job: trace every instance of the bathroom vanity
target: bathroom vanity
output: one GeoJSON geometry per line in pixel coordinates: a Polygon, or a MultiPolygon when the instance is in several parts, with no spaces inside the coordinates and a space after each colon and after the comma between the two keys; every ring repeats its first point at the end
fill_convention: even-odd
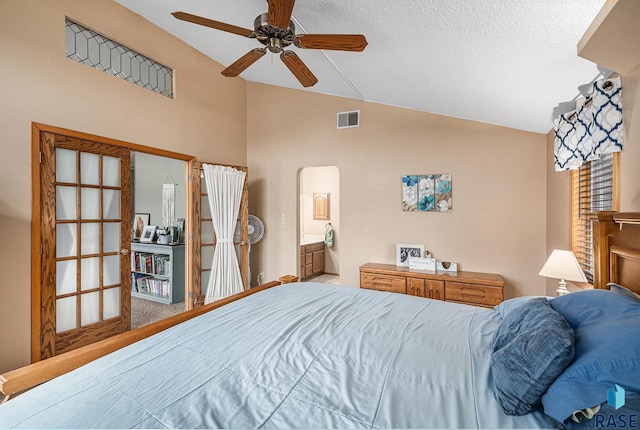
{"type": "Polygon", "coordinates": [[[300,249],[300,279],[303,280],[310,277],[323,274],[325,269],[325,248],[324,239],[316,238],[302,238],[300,249]]]}

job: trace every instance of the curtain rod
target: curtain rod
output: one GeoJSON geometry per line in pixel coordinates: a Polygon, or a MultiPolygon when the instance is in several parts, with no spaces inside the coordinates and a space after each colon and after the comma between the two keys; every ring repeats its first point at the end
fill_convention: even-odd
{"type": "Polygon", "coordinates": [[[578,99],[582,97],[587,98],[589,97],[590,93],[585,94],[600,77],[607,79],[611,77],[617,77],[617,73],[597,64],[598,74],[588,83],[578,86],[579,93],[574,98],[567,102],[560,102],[552,111],[552,121],[554,121],[561,115],[576,109],[576,103],[578,99]]]}

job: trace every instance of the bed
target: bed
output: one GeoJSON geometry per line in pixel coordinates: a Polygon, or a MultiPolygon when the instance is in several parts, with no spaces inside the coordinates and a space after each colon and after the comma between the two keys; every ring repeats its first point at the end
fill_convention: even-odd
{"type": "MultiPolygon", "coordinates": [[[[0,406],[0,428],[480,428],[604,428],[601,423],[638,421],[637,394],[640,390],[640,336],[629,330],[640,327],[640,299],[631,290],[616,286],[554,298],[531,297],[508,300],[494,310],[391,293],[326,284],[292,283],[262,289],[126,346],[19,395],[0,406]],[[617,410],[608,404],[610,388],[620,403],[620,389],[626,389],[626,403],[617,410]],[[569,416],[580,409],[579,417],[592,415],[577,425],[569,416]]],[[[598,249],[596,267],[612,267],[598,282],[636,282],[640,273],[640,217],[631,214],[606,213],[594,225],[598,249]]],[[[11,372],[0,377],[4,393],[13,377],[11,372]]]]}

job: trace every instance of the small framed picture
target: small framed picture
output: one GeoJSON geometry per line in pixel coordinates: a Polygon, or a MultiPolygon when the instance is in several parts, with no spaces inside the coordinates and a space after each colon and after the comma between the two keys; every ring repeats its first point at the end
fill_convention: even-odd
{"type": "Polygon", "coordinates": [[[408,258],[409,264],[409,268],[418,270],[431,271],[436,272],[436,259],[428,257],[428,252],[425,252],[425,257],[421,258],[412,256],[408,258]]]}
{"type": "Polygon", "coordinates": [[[157,227],[148,225],[144,228],[141,238],[140,237],[140,242],[149,243],[153,241],[157,227]]]}
{"type": "Polygon", "coordinates": [[[176,222],[176,226],[177,226],[179,232],[183,232],[185,227],[185,219],[183,218],[178,218],[176,222]]]}
{"type": "Polygon", "coordinates": [[[134,217],[132,230],[133,232],[133,239],[138,241],[142,237],[144,229],[149,224],[150,220],[150,213],[136,213],[134,217]]]}
{"type": "Polygon", "coordinates": [[[396,243],[396,266],[405,267],[409,267],[409,257],[423,257],[424,251],[424,245],[420,244],[408,244],[396,243]]]}

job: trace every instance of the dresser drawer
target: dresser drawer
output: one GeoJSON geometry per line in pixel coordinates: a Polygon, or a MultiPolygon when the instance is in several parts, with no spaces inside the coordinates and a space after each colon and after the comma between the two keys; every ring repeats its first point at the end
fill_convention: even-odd
{"type": "Polygon", "coordinates": [[[448,300],[448,302],[452,303],[456,303],[473,306],[486,308],[490,309],[494,309],[494,306],[496,305],[488,305],[470,302],[458,301],[452,300],[448,300]]]}
{"type": "Polygon", "coordinates": [[[360,287],[362,288],[401,293],[406,293],[406,278],[401,276],[386,275],[369,273],[361,273],[360,280],[360,287]]]}
{"type": "Polygon", "coordinates": [[[325,248],[325,244],[321,242],[322,243],[319,243],[308,245],[305,246],[305,252],[308,253],[314,252],[317,251],[322,250],[325,248]]]}
{"type": "Polygon", "coordinates": [[[496,287],[474,284],[468,284],[456,282],[445,282],[445,300],[485,306],[494,306],[500,304],[503,299],[503,291],[501,287],[496,287]]]}

